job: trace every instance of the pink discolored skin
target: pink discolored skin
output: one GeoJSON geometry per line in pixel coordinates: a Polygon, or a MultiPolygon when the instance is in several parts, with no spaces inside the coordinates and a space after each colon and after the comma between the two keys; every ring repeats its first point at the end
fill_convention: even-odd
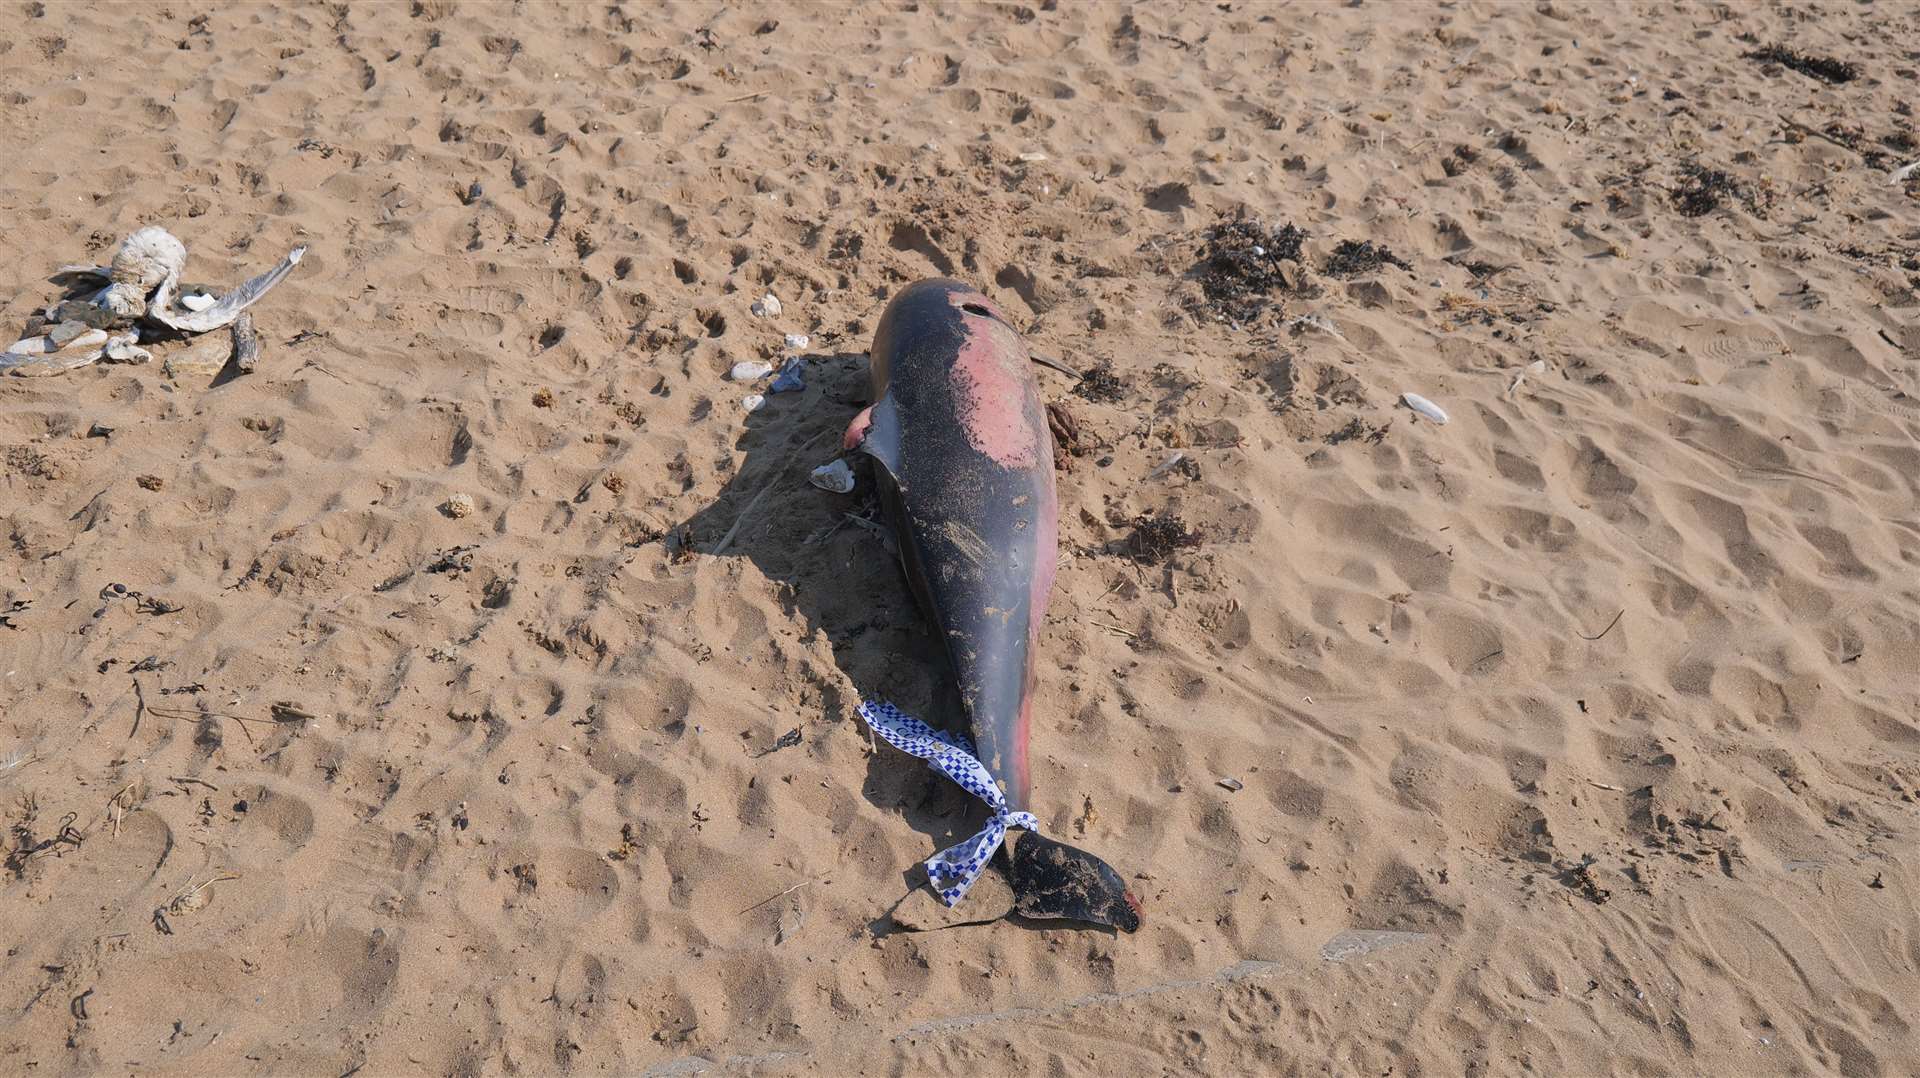
{"type": "Polygon", "coordinates": [[[963,311],[962,318],[965,336],[951,368],[958,420],[971,446],[1004,467],[1024,469],[1034,466],[1039,439],[1051,436],[1044,426],[1036,430],[1023,406],[1025,384],[1032,381],[1031,365],[1015,331],[998,319],[963,311]]]}

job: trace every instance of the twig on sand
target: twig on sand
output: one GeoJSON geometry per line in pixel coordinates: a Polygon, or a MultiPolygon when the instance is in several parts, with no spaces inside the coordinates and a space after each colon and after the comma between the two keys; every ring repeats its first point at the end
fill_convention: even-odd
{"type": "Polygon", "coordinates": [[[792,893],[814,881],[808,879],[796,884],[778,893],[751,905],[739,911],[736,916],[744,914],[792,893]]]}
{"type": "Polygon", "coordinates": [[[217,873],[201,884],[191,886],[174,895],[162,909],[175,914],[194,911],[206,903],[198,898],[204,890],[216,883],[241,879],[238,874],[222,871],[217,873]]]}
{"type": "Polygon", "coordinates": [[[1830,136],[1823,132],[1801,123],[1782,114],[1778,117],[1786,125],[1805,134],[1815,137],[1860,156],[1865,157],[1859,150],[1830,136]]]}
{"type": "Polygon", "coordinates": [[[731,542],[743,523],[750,517],[759,504],[774,488],[780,480],[777,476],[765,485],[761,489],[743,510],[732,526],[708,553],[714,556],[722,554],[731,542]]]}
{"type": "MultiPolygon", "coordinates": [[[[776,472],[748,504],[732,526],[708,553],[713,556],[721,555],[731,542],[742,525],[752,514],[759,504],[780,482],[781,476],[777,467],[776,472]]],[[[830,431],[821,431],[793,452],[792,456],[797,457],[830,431]]]]}
{"type": "Polygon", "coordinates": [[[131,810],[139,799],[141,782],[138,778],[119,790],[109,799],[108,806],[111,813],[111,824],[112,834],[117,838],[125,812],[131,810]]]}
{"type": "Polygon", "coordinates": [[[1622,608],[1608,624],[1606,628],[1599,634],[1595,636],[1588,636],[1583,633],[1577,633],[1584,639],[1590,641],[1596,641],[1604,637],[1614,628],[1624,615],[1624,608],[1622,608]]]}
{"type": "Polygon", "coordinates": [[[1600,782],[1590,779],[1586,780],[1589,785],[1599,789],[1615,792],[1624,792],[1623,788],[1618,786],[1600,782]]]}
{"type": "Polygon", "coordinates": [[[1029,354],[1032,361],[1077,379],[1084,377],[1081,372],[1061,361],[1041,353],[1029,350],[1029,354]]]}
{"type": "Polygon", "coordinates": [[[274,720],[247,717],[223,712],[205,712],[147,706],[146,711],[158,717],[197,723],[207,718],[222,718],[231,719],[241,724],[239,728],[249,741],[250,746],[257,748],[257,744],[247,725],[253,722],[270,723],[274,720]]]}
{"type": "Polygon", "coordinates": [[[741,95],[727,99],[726,103],[737,103],[756,99],[767,95],[771,92],[764,90],[741,95]]]}
{"type": "Polygon", "coordinates": [[[1098,621],[1093,621],[1092,623],[1108,630],[1136,640],[1141,639],[1138,635],[1119,626],[1104,622],[1098,621]]]}

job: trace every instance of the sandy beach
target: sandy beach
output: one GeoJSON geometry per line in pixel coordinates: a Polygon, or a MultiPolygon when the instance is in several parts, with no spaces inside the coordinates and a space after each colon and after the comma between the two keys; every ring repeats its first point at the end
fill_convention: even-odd
{"type": "Polygon", "coordinates": [[[186,242],[192,280],[232,285],[306,244],[298,269],[255,307],[259,369],[235,378],[150,361],[0,382],[0,1074],[1356,1074],[1904,1075],[1920,1063],[1920,170],[1920,7],[1910,4],[894,2],[867,6],[472,2],[109,5],[6,0],[15,30],[0,41],[0,346],[62,292],[48,277],[158,223],[186,242]],[[954,784],[872,738],[853,712],[863,698],[928,709],[948,669],[875,526],[870,482],[841,495],[808,484],[868,395],[867,349],[889,296],[925,276],[958,276],[989,292],[1034,347],[1084,374],[1037,372],[1063,412],[1059,571],[1039,661],[1031,769],[1041,830],[1111,860],[1145,906],[1137,934],[1005,919],[1006,885],[992,876],[951,912],[928,893],[920,861],[972,832],[975,806],[954,784]],[[733,366],[798,353],[806,384],[749,410],[733,366]]]}

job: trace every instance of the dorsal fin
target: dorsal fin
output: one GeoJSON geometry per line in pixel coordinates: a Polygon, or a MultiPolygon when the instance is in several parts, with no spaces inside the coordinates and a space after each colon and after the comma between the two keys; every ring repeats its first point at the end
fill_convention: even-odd
{"type": "Polygon", "coordinates": [[[901,473],[901,431],[897,407],[889,392],[883,395],[880,400],[857,415],[849,425],[844,440],[844,448],[858,449],[879,462],[897,480],[901,473]]]}

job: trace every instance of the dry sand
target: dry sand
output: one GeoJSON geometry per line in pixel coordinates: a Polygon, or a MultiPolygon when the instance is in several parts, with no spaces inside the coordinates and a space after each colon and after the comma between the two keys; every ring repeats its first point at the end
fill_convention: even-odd
{"type": "Polygon", "coordinates": [[[373,1074],[744,1071],[771,1073],[1915,1073],[1920,982],[1920,511],[1920,179],[1890,183],[1912,142],[1920,20],[1911,4],[1774,5],[933,3],[767,9],[632,4],[82,5],[9,1],[0,55],[0,316],[10,331],[55,293],[45,275],[157,222],[189,243],[192,279],[230,283],[308,242],[308,260],[256,312],[267,345],[258,374],[224,382],[123,365],[0,383],[0,820],[0,1073],[373,1074]],[[851,708],[864,695],[924,711],[942,681],[940,657],[876,535],[844,521],[863,501],[806,486],[865,394],[864,348],[891,289],[949,271],[986,286],[1045,351],[1119,379],[1109,400],[1041,371],[1091,447],[1061,479],[1062,569],[1042,658],[1034,779],[1044,829],[1101,852],[1132,877],[1149,917],[1137,936],[1002,922],[944,928],[915,864],[970,827],[970,805],[913,759],[872,749],[851,708]],[[1207,228],[1240,211],[1309,233],[1278,314],[1226,325],[1195,278],[1207,228]],[[783,332],[811,333],[809,387],[747,415],[730,364],[775,355],[783,332]],[[1201,538],[1151,566],[1123,556],[1135,516],[1177,513],[1201,538]],[[1742,54],[1776,41],[1860,65],[1837,86],[1742,54]],[[1341,240],[1380,242],[1409,264],[1337,279],[1323,265],[1341,240]],[[1737,190],[1697,217],[1681,212],[1688,163],[1724,171],[1737,190]],[[1410,390],[1451,413],[1440,427],[1399,405],[1410,390]]]}

